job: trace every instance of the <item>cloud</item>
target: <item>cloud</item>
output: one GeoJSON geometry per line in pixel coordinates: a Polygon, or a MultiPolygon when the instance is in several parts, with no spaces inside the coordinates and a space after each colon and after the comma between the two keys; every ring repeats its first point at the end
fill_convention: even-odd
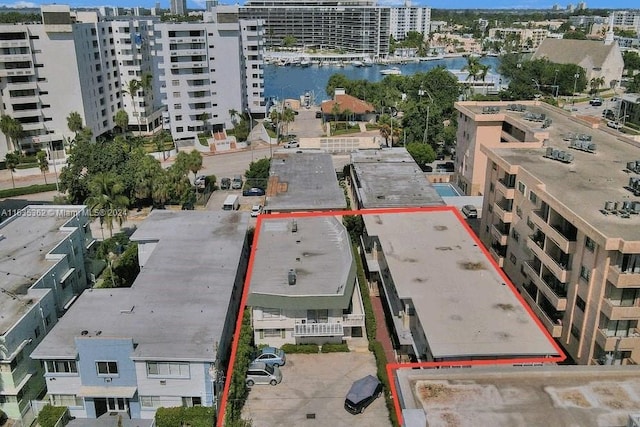
{"type": "Polygon", "coordinates": [[[39,8],[41,4],[31,2],[23,1],[17,1],[17,2],[9,4],[5,3],[6,4],[0,4],[0,6],[10,8],[39,8]]]}

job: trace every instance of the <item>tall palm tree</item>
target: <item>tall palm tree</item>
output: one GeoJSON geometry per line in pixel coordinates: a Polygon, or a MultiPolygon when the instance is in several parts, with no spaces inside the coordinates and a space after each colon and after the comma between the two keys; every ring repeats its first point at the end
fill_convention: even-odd
{"type": "Polygon", "coordinates": [[[165,147],[165,143],[169,141],[170,135],[164,130],[163,130],[153,136],[153,142],[158,152],[162,151],[163,161],[166,160],[166,152],[164,148],[165,147]]]}
{"type": "Polygon", "coordinates": [[[129,121],[129,117],[125,110],[120,110],[116,112],[114,119],[116,125],[120,128],[123,135],[125,134],[129,121]]]}
{"type": "Polygon", "coordinates": [[[140,130],[140,120],[135,101],[135,98],[139,89],[141,89],[142,85],[141,81],[136,79],[132,79],[127,82],[125,89],[124,87],[121,92],[128,94],[131,98],[134,115],[136,116],[138,125],[138,130],[140,130]]]}
{"type": "MultiPolygon", "coordinates": [[[[153,102],[153,90],[152,92],[153,84],[153,75],[149,72],[144,72],[141,77],[140,81],[139,86],[144,92],[144,101],[145,109],[144,116],[146,117],[146,100],[151,94],[151,99],[153,102]]],[[[140,129],[140,123],[139,126],[140,129]]]]}
{"type": "Polygon", "coordinates": [[[83,126],[83,121],[81,116],[78,112],[74,111],[67,116],[67,123],[69,130],[75,133],[76,137],[77,137],[79,131],[82,130],[83,126]]]}
{"type": "Polygon", "coordinates": [[[481,65],[477,57],[467,56],[467,64],[461,68],[461,71],[467,71],[468,73],[467,80],[472,79],[476,81],[481,69],[482,63],[481,65]]]}
{"type": "Polygon", "coordinates": [[[167,176],[167,172],[163,172],[153,181],[151,195],[154,205],[158,207],[162,207],[169,201],[171,193],[171,185],[167,176]]]}
{"type": "Polygon", "coordinates": [[[49,165],[47,155],[45,151],[39,151],[37,154],[37,161],[44,178],[45,184],[47,184],[46,174],[49,170],[49,165]]]}
{"type": "Polygon", "coordinates": [[[189,153],[188,162],[188,168],[194,175],[194,183],[197,176],[197,172],[202,169],[203,159],[201,153],[195,150],[189,153]]]}
{"type": "Polygon", "coordinates": [[[113,236],[113,226],[114,220],[121,227],[126,217],[125,212],[130,200],[124,195],[125,187],[120,178],[114,172],[98,173],[93,177],[89,183],[89,196],[85,202],[88,206],[92,215],[99,218],[101,226],[106,225],[111,237],[113,236]]]}
{"type": "Polygon", "coordinates": [[[385,141],[385,145],[389,146],[388,142],[388,139],[391,135],[391,129],[389,125],[385,123],[380,126],[379,130],[380,134],[384,139],[385,141]]]}
{"type": "Polygon", "coordinates": [[[283,111],[282,121],[285,123],[287,132],[286,130],[287,136],[289,132],[289,123],[293,122],[295,118],[295,114],[293,110],[289,108],[288,108],[283,111]]]}
{"type": "Polygon", "coordinates": [[[10,170],[12,181],[12,185],[15,189],[14,173],[19,162],[19,157],[17,153],[15,152],[10,152],[6,154],[5,159],[5,164],[7,169],[10,170]]]}
{"type": "Polygon", "coordinates": [[[4,133],[7,139],[7,151],[10,152],[14,151],[20,148],[18,143],[16,147],[16,142],[22,137],[24,133],[22,125],[19,121],[7,115],[2,115],[0,118],[0,132],[4,133]]]}
{"type": "Polygon", "coordinates": [[[596,94],[601,86],[603,86],[605,82],[605,80],[603,76],[596,78],[595,77],[590,80],[590,85],[592,94],[596,94]]]}

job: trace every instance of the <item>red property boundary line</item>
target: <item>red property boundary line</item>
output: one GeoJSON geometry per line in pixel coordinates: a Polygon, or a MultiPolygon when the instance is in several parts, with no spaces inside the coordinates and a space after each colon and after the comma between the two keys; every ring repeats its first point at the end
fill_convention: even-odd
{"type": "Polygon", "coordinates": [[[484,365],[547,363],[556,363],[564,361],[566,357],[564,352],[551,336],[541,321],[535,314],[482,243],[462,216],[459,210],[453,206],[435,206],[437,207],[395,208],[331,211],[260,214],[257,219],[248,266],[241,299],[238,317],[236,323],[229,364],[227,371],[223,394],[219,408],[217,427],[223,427],[229,390],[233,371],[248,292],[253,270],[255,253],[258,246],[258,240],[263,220],[312,217],[369,215],[411,213],[452,212],[475,242],[485,256],[494,268],[559,355],[552,357],[471,360],[438,362],[404,363],[388,363],[386,367],[394,403],[397,418],[400,425],[402,424],[402,411],[400,405],[398,392],[394,378],[395,370],[403,368],[431,368],[484,365]]]}

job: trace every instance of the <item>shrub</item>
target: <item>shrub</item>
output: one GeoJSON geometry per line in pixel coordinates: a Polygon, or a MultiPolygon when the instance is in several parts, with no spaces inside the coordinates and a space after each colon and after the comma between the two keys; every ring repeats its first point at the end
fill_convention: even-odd
{"type": "Polygon", "coordinates": [[[239,334],[238,343],[229,390],[227,397],[227,406],[225,412],[225,425],[238,425],[241,421],[241,413],[248,394],[248,391],[245,383],[247,370],[252,360],[253,350],[253,331],[251,327],[250,315],[250,308],[246,307],[244,311],[241,329],[239,334]]]}
{"type": "Polygon", "coordinates": [[[56,190],[56,183],[51,183],[49,184],[43,184],[33,185],[25,187],[12,188],[10,189],[0,190],[0,198],[5,198],[18,196],[23,195],[34,194],[43,192],[47,192],[56,190]]]}
{"type": "Polygon", "coordinates": [[[171,427],[185,425],[192,427],[209,427],[213,425],[215,414],[214,408],[210,407],[197,406],[195,407],[186,407],[158,408],[155,416],[156,426],[159,427],[171,427]]]}
{"type": "Polygon", "coordinates": [[[53,406],[48,404],[46,404],[38,414],[37,420],[41,427],[54,427],[60,418],[62,418],[67,411],[66,407],[53,406]]]}
{"type": "Polygon", "coordinates": [[[284,344],[281,348],[285,353],[289,353],[314,354],[319,352],[319,346],[316,344],[284,344]]]}
{"type": "Polygon", "coordinates": [[[321,350],[322,353],[347,352],[350,351],[347,344],[346,343],[334,344],[327,343],[322,345],[321,350]]]}
{"type": "Polygon", "coordinates": [[[389,417],[392,427],[400,427],[398,422],[391,394],[389,379],[386,369],[387,361],[382,344],[377,339],[369,342],[369,348],[374,354],[376,361],[378,379],[382,382],[384,389],[385,402],[389,413],[389,417]]]}

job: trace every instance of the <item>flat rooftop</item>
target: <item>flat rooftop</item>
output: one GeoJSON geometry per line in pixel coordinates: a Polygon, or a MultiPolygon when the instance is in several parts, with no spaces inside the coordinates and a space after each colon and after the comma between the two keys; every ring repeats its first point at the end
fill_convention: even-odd
{"type": "Polygon", "coordinates": [[[151,357],[180,360],[215,360],[213,343],[219,340],[224,328],[232,292],[240,266],[249,218],[247,213],[221,211],[217,212],[185,211],[176,212],[155,210],[142,224],[130,239],[140,242],[158,242],[131,288],[92,289],[84,292],[32,354],[33,358],[68,358],[76,356],[75,337],[83,337],[82,331],[88,331],[88,336],[97,336],[100,330],[100,338],[132,338],[137,345],[133,358],[151,357]]]}
{"type": "Polygon", "coordinates": [[[49,253],[72,232],[60,230],[72,217],[83,210],[84,206],[31,205],[16,211],[15,215],[0,223],[0,273],[2,278],[0,282],[0,335],[4,334],[38,301],[49,291],[45,289],[29,289],[44,274],[58,262],[61,255],[49,253]]]}
{"type": "Polygon", "coordinates": [[[335,210],[346,210],[346,202],[344,191],[339,187],[331,155],[327,153],[293,152],[289,153],[277,152],[272,156],[266,202],[266,208],[271,211],[335,210]]]}
{"type": "Polygon", "coordinates": [[[394,284],[400,299],[411,299],[434,358],[555,356],[559,353],[529,314],[469,233],[452,210],[425,212],[363,215],[368,236],[377,236],[394,284]]]}
{"type": "Polygon", "coordinates": [[[351,161],[358,182],[351,184],[358,186],[357,190],[362,204],[364,208],[422,207],[445,205],[443,201],[411,156],[404,148],[384,148],[371,150],[357,150],[351,153],[351,161]]]}
{"type": "Polygon", "coordinates": [[[574,426],[587,427],[626,426],[631,414],[640,412],[640,370],[635,366],[569,366],[548,365],[532,367],[512,366],[474,367],[470,369],[399,369],[395,373],[400,392],[399,400],[404,414],[417,409],[425,411],[429,427],[452,426],[462,427],[489,426],[574,426]]]}
{"type": "Polygon", "coordinates": [[[350,237],[338,216],[318,216],[290,219],[279,219],[263,218],[259,232],[258,245],[255,251],[248,304],[253,304],[261,296],[312,297],[346,297],[351,299],[349,279],[353,280],[355,267],[352,253],[350,237]],[[295,285],[289,285],[288,274],[290,269],[294,269],[296,276],[295,285]]]}
{"type": "MultiPolygon", "coordinates": [[[[513,149],[493,148],[489,149],[510,164],[519,166],[541,181],[540,187],[558,201],[607,238],[620,238],[626,241],[640,241],[640,215],[632,215],[629,219],[614,215],[604,215],[599,211],[604,208],[605,202],[640,201],[640,197],[636,197],[624,187],[628,186],[630,177],[639,175],[625,171],[627,162],[640,160],[640,143],[634,143],[617,131],[607,128],[605,123],[601,124],[602,128],[592,129],[591,125],[575,119],[561,109],[543,106],[532,106],[527,103],[527,111],[544,114],[553,121],[549,128],[542,130],[549,133],[549,139],[543,148],[521,148],[513,149]],[[569,148],[569,141],[562,140],[572,133],[590,135],[596,146],[596,153],[589,153],[569,148]],[[573,161],[567,164],[543,157],[547,147],[552,147],[571,153],[574,157],[573,161]]],[[[503,114],[524,129],[538,129],[541,124],[525,120],[522,113],[507,111],[503,105],[499,114],[503,114]]],[[[469,108],[479,115],[482,111],[482,105],[469,108]]]]}

